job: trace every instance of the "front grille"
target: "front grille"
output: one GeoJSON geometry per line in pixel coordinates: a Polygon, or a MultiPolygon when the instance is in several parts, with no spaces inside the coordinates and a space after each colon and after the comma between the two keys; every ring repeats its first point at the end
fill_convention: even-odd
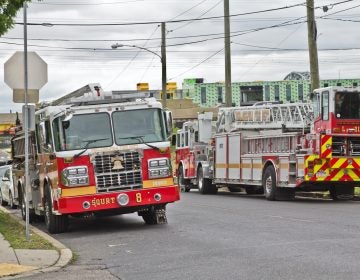
{"type": "Polygon", "coordinates": [[[350,155],[353,156],[359,156],[360,154],[360,138],[350,138],[350,155]]]}
{"type": "Polygon", "coordinates": [[[104,153],[95,155],[93,159],[94,168],[95,176],[96,176],[97,190],[99,192],[105,192],[129,189],[138,189],[142,188],[142,180],[141,163],[140,154],[135,151],[131,151],[127,152],[120,152],[104,153]]]}
{"type": "Polygon", "coordinates": [[[358,137],[346,137],[348,138],[342,137],[333,137],[332,142],[332,155],[335,156],[359,156],[360,154],[360,138],[358,137]]]}

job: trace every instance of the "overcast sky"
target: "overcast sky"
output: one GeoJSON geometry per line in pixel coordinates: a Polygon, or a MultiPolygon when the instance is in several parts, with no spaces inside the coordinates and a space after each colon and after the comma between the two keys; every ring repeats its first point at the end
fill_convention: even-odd
{"type": "MultiPolygon", "coordinates": [[[[111,45],[115,43],[133,45],[146,48],[160,55],[161,31],[159,24],[153,22],[166,22],[167,36],[167,71],[168,81],[176,81],[180,88],[183,78],[204,78],[206,82],[224,81],[224,71],[223,6],[223,0],[44,0],[40,2],[33,0],[28,7],[28,50],[37,52],[48,64],[48,82],[40,91],[40,100],[49,100],[70,92],[88,83],[100,82],[104,90],[117,90],[136,89],[137,82],[148,82],[151,89],[161,89],[161,65],[159,57],[149,52],[125,46],[112,51],[111,45]],[[176,20],[205,18],[214,17],[206,20],[179,22],[171,22],[176,20]],[[53,27],[34,25],[41,23],[51,23],[53,27]],[[101,24],[126,24],[107,26],[101,24]]],[[[232,81],[282,80],[290,71],[309,71],[309,62],[307,48],[306,6],[304,0],[230,0],[231,27],[232,81]]],[[[320,79],[360,78],[360,34],[359,30],[360,18],[360,0],[347,1],[343,0],[315,0],[317,21],[320,79]]],[[[0,38],[0,76],[4,76],[4,64],[14,52],[23,50],[23,25],[17,24],[14,28],[0,38]]],[[[10,110],[19,110],[20,105],[12,103],[12,91],[4,82],[2,77],[0,84],[0,112],[4,113],[10,110]]],[[[16,20],[19,24],[23,22],[23,11],[19,10],[16,20]]]]}

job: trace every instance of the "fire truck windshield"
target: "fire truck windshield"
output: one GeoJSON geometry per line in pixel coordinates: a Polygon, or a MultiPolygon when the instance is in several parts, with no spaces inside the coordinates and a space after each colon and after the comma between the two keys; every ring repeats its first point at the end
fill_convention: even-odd
{"type": "Polygon", "coordinates": [[[53,127],[55,143],[55,147],[57,151],[75,150],[87,148],[95,148],[112,146],[113,140],[109,113],[94,113],[92,114],[84,114],[74,115],[69,121],[64,121],[64,116],[57,118],[53,121],[53,127]]]}
{"type": "Polygon", "coordinates": [[[336,92],[335,97],[335,115],[337,119],[359,119],[360,117],[360,104],[359,100],[360,96],[360,93],[356,92],[336,92]]]}
{"type": "Polygon", "coordinates": [[[115,136],[115,140],[117,145],[131,144],[139,143],[139,138],[141,135],[141,140],[146,143],[153,142],[166,141],[166,134],[164,128],[164,123],[161,109],[152,108],[154,109],[128,110],[130,111],[117,111],[112,114],[113,123],[115,136]]]}

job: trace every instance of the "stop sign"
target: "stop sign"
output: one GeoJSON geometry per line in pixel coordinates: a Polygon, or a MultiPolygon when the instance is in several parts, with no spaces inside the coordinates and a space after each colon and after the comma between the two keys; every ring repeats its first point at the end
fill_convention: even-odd
{"type": "MultiPolygon", "coordinates": [[[[18,51],[5,62],[4,67],[4,81],[10,88],[15,89],[24,89],[24,52],[18,51]]],[[[37,53],[33,52],[28,52],[28,89],[34,89],[38,90],[46,84],[48,79],[47,72],[47,64],[37,53]]]]}

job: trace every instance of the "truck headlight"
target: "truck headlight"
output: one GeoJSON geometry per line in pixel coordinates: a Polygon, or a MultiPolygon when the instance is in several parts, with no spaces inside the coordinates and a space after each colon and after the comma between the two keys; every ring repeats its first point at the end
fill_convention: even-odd
{"type": "Polygon", "coordinates": [[[171,173],[171,169],[170,162],[168,158],[160,158],[156,159],[152,159],[148,161],[148,171],[149,177],[150,179],[159,178],[169,177],[171,173]]]}
{"type": "Polygon", "coordinates": [[[85,166],[79,166],[75,167],[69,167],[62,170],[61,175],[61,183],[65,186],[69,187],[76,186],[84,186],[89,184],[88,168],[85,166]]]}

